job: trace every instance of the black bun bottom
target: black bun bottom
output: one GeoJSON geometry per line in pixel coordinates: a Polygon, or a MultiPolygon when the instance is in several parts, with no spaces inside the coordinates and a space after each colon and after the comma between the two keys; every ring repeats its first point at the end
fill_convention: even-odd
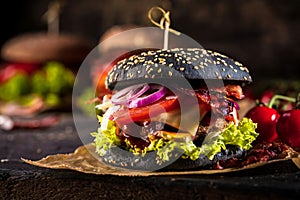
{"type": "Polygon", "coordinates": [[[170,161],[165,162],[161,162],[155,152],[149,153],[143,156],[139,155],[134,155],[130,152],[126,152],[122,149],[117,147],[110,149],[105,155],[100,157],[101,161],[111,166],[133,170],[146,171],[178,171],[189,170],[208,169],[214,164],[219,161],[223,161],[228,160],[234,158],[240,158],[245,156],[245,151],[240,148],[236,146],[228,146],[227,149],[219,153],[214,156],[213,160],[208,159],[205,155],[200,155],[198,159],[194,160],[186,159],[181,158],[181,152],[173,152],[170,157],[170,161]]]}

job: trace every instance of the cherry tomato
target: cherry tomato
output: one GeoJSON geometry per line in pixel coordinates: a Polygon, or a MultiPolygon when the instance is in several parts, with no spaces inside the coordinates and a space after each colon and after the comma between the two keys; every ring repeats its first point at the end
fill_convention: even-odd
{"type": "Polygon", "coordinates": [[[291,111],[287,111],[282,114],[277,123],[277,131],[279,136],[282,141],[290,146],[296,150],[300,150],[300,110],[289,110],[291,111]]]}
{"type": "Polygon", "coordinates": [[[278,138],[278,135],[276,129],[276,124],[280,116],[278,112],[275,109],[264,106],[257,106],[253,108],[246,114],[246,117],[252,119],[253,122],[257,123],[257,129],[256,129],[259,134],[258,138],[257,138],[256,142],[263,142],[263,141],[267,142],[271,142],[278,138]]]}

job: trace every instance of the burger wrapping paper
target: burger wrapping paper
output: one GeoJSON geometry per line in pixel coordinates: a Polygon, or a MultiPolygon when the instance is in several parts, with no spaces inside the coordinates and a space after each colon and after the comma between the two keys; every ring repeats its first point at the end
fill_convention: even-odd
{"type": "Polygon", "coordinates": [[[266,162],[260,162],[252,164],[239,168],[228,168],[220,170],[208,170],[186,171],[173,171],[153,172],[135,171],[118,168],[113,167],[99,161],[96,157],[91,154],[91,152],[95,152],[94,146],[91,144],[86,145],[78,147],[73,153],[66,154],[62,154],[50,155],[37,161],[34,161],[22,158],[23,162],[40,167],[55,169],[67,169],[81,172],[89,174],[106,175],[129,176],[151,176],[174,175],[181,175],[204,174],[209,174],[226,173],[239,171],[256,168],[269,164],[276,162],[281,162],[289,160],[292,160],[295,165],[300,169],[300,154],[290,149],[288,154],[286,158],[273,160],[266,162]]]}

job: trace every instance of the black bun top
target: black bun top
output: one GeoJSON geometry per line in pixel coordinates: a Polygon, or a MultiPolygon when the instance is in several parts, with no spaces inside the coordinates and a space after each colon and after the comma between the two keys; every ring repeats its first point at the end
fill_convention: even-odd
{"type": "Polygon", "coordinates": [[[109,73],[106,80],[106,84],[109,89],[113,89],[117,83],[121,87],[143,82],[147,82],[152,79],[175,79],[180,77],[184,77],[192,83],[195,82],[202,82],[199,80],[224,80],[224,82],[233,82],[237,84],[248,83],[252,82],[252,78],[249,74],[249,70],[239,62],[219,53],[208,50],[197,48],[175,48],[177,49],[160,50],[143,52],[137,55],[134,55],[118,62],[109,73]]]}

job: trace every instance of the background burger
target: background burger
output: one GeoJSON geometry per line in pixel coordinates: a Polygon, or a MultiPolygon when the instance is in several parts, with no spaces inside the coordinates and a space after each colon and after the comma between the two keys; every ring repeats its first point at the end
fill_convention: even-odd
{"type": "Polygon", "coordinates": [[[0,68],[0,114],[26,116],[38,113],[44,110],[56,108],[69,108],[70,102],[70,96],[75,76],[74,76],[81,63],[92,47],[89,41],[81,37],[65,33],[57,34],[53,34],[39,32],[20,35],[11,39],[4,44],[1,50],[1,54],[2,62],[0,68]]]}
{"type": "MultiPolygon", "coordinates": [[[[103,97],[102,103],[95,107],[100,110],[99,122],[100,126],[97,133],[93,133],[96,150],[101,160],[115,166],[141,170],[151,170],[165,167],[178,170],[187,169],[194,169],[202,167],[210,167],[221,161],[242,158],[247,150],[251,149],[251,144],[259,134],[255,132],[256,124],[246,118],[239,120],[237,110],[239,109],[237,102],[243,95],[241,86],[252,82],[248,69],[238,62],[219,53],[197,48],[190,49],[178,49],[151,51],[146,51],[118,62],[107,75],[106,85],[113,93],[103,97]],[[191,127],[181,128],[180,123],[181,115],[185,114],[180,109],[179,99],[185,98],[192,94],[197,100],[197,106],[199,110],[199,122],[191,123],[191,127]],[[175,83],[182,77],[189,81],[193,89],[183,88],[175,83]],[[159,79],[174,83],[174,88],[165,87],[164,85],[156,84],[159,79]],[[215,82],[224,80],[224,85],[217,85],[209,88],[205,83],[206,81],[215,82]],[[178,155],[182,156],[170,165],[164,165],[178,155]],[[124,151],[131,152],[124,156],[124,151]],[[174,69],[178,73],[172,73],[174,69]]],[[[195,119],[187,119],[193,122],[195,119]]]]}

